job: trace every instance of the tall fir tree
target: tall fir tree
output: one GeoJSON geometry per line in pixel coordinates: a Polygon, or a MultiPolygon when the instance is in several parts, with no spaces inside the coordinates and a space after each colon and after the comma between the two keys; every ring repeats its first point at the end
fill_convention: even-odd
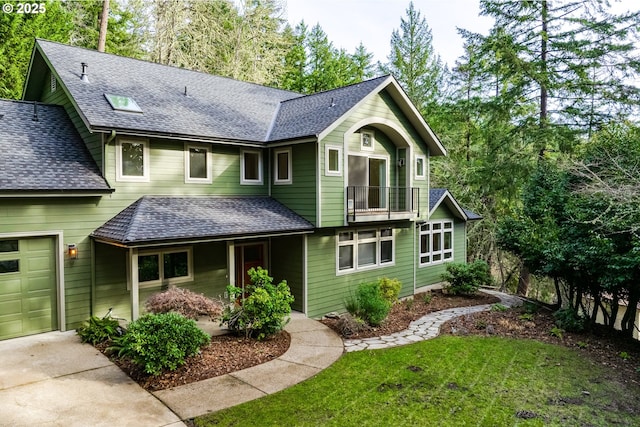
{"type": "Polygon", "coordinates": [[[408,96],[423,114],[431,106],[435,106],[439,100],[444,81],[443,77],[444,69],[440,57],[435,53],[432,43],[432,34],[426,20],[411,2],[406,12],[406,18],[401,18],[400,29],[392,31],[391,42],[391,52],[388,57],[388,62],[384,64],[378,64],[380,71],[394,75],[406,91],[408,96]]]}

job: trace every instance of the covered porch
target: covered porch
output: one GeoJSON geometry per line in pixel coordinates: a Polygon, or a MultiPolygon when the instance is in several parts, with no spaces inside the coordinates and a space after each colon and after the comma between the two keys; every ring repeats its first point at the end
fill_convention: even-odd
{"type": "Polygon", "coordinates": [[[92,233],[93,253],[92,308],[94,314],[99,315],[113,307],[115,314],[133,321],[141,315],[146,298],[171,286],[180,286],[213,298],[229,299],[225,287],[230,284],[243,288],[248,283],[247,270],[259,266],[267,269],[276,282],[287,280],[295,299],[292,309],[304,312],[306,304],[306,279],[304,253],[308,234],[314,232],[311,224],[275,200],[267,197],[151,197],[146,196],[135,202],[92,233]]]}

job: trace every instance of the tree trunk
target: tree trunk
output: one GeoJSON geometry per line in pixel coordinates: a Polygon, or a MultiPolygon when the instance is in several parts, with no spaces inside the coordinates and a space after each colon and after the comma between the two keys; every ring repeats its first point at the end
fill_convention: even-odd
{"type": "Polygon", "coordinates": [[[518,283],[517,291],[517,295],[523,296],[527,297],[528,290],[530,283],[530,271],[526,266],[522,265],[520,269],[520,273],[518,283]]]}
{"type": "Polygon", "coordinates": [[[110,0],[103,0],[103,6],[100,21],[100,25],[98,45],[98,52],[105,52],[106,41],[108,26],[109,6],[110,0]]]}
{"type": "Polygon", "coordinates": [[[562,306],[562,292],[560,288],[560,283],[558,277],[554,277],[554,285],[556,293],[557,301],[554,307],[554,310],[559,310],[562,306]]]}
{"type": "Polygon", "coordinates": [[[640,290],[633,286],[630,290],[627,303],[627,308],[621,322],[621,328],[624,336],[631,338],[633,337],[633,333],[635,326],[635,322],[637,315],[637,306],[640,299],[640,290]]]}

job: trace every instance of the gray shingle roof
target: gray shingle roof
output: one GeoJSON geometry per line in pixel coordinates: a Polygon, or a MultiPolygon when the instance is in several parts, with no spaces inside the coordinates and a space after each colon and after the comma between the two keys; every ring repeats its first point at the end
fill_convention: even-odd
{"type": "Polygon", "coordinates": [[[143,196],[92,233],[93,237],[102,240],[132,246],[161,242],[166,243],[225,238],[240,236],[313,231],[313,225],[277,201],[269,197],[224,197],[208,196],[181,197],[143,196]]]}
{"type": "MultiPolygon", "coordinates": [[[[442,201],[446,199],[445,195],[448,195],[451,204],[449,206],[451,210],[451,208],[459,206],[458,203],[448,190],[449,189],[438,188],[430,189],[429,194],[429,212],[433,212],[442,201]]],[[[460,208],[464,220],[468,221],[479,220],[483,217],[465,208],[461,207],[460,208]]]]}
{"type": "MultiPolygon", "coordinates": [[[[38,39],[37,46],[58,74],[60,80],[69,91],[89,125],[94,130],[126,129],[157,134],[207,139],[222,139],[259,142],[269,142],[318,135],[390,77],[385,76],[337,89],[306,96],[301,94],[217,76],[67,45],[38,39]],[[132,97],[142,109],[142,113],[115,111],[105,98],[106,94],[132,97]],[[87,64],[88,82],[81,80],[82,62],[87,64]]],[[[26,99],[37,97],[35,93],[25,93],[26,99]]]]}
{"type": "Polygon", "coordinates": [[[91,127],[140,130],[154,133],[252,141],[265,141],[276,111],[281,101],[301,96],[300,94],[193,71],[42,40],[37,40],[37,44],[58,74],[61,81],[69,91],[91,127]],[[113,110],[104,96],[105,93],[132,97],[143,110],[141,114],[113,110]],[[82,62],[87,63],[88,83],[81,80],[82,62]],[[184,95],[186,86],[188,96],[184,95]]]}
{"type": "Polygon", "coordinates": [[[111,192],[110,187],[102,176],[63,107],[49,105],[37,104],[37,121],[34,121],[34,103],[18,101],[0,100],[0,192],[5,193],[30,191],[45,192],[62,192],[66,191],[100,193],[111,192]]]}
{"type": "Polygon", "coordinates": [[[390,76],[383,76],[356,84],[328,91],[284,101],[281,105],[270,136],[270,140],[280,140],[305,136],[314,136],[319,134],[342,116],[385,81],[390,76]]]}

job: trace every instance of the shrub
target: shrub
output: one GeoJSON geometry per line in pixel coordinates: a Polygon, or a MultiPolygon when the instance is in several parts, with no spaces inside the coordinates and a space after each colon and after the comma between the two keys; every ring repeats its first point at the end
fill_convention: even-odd
{"type": "Polygon", "coordinates": [[[145,303],[145,307],[148,312],[157,314],[161,313],[174,312],[179,313],[188,318],[196,320],[201,316],[205,315],[210,317],[213,320],[221,316],[223,309],[222,304],[203,295],[195,293],[187,289],[172,286],[167,290],[163,292],[157,293],[148,298],[145,303]]]}
{"type": "Polygon", "coordinates": [[[377,326],[381,324],[387,316],[391,307],[391,303],[386,299],[382,295],[379,282],[372,282],[370,283],[363,283],[359,285],[356,294],[357,301],[360,309],[357,315],[366,321],[370,326],[377,326]]]}
{"type": "Polygon", "coordinates": [[[153,375],[159,375],[165,369],[174,370],[185,363],[187,358],[198,353],[201,347],[207,345],[210,341],[210,337],[196,326],[195,321],[177,313],[171,312],[158,314],[148,314],[131,323],[126,333],[121,337],[114,340],[114,344],[109,350],[118,352],[118,356],[124,356],[129,358],[137,365],[143,368],[146,373],[153,375]]]}
{"type": "Polygon", "coordinates": [[[107,315],[106,317],[100,318],[96,316],[92,316],[79,327],[76,331],[80,337],[82,342],[88,342],[94,345],[111,340],[124,334],[124,329],[119,326],[118,320],[114,319],[107,315]]]}
{"type": "MultiPolygon", "coordinates": [[[[244,332],[246,337],[253,337],[260,340],[280,332],[288,322],[291,311],[290,305],[294,300],[286,281],[282,281],[277,285],[272,284],[273,278],[268,276],[268,271],[258,267],[257,269],[252,268],[247,272],[252,282],[244,289],[249,295],[238,304],[226,308],[222,316],[221,324],[226,324],[229,329],[238,332],[244,332]]],[[[242,289],[232,286],[227,286],[230,295],[239,296],[243,294],[242,289]]]]}
{"type": "Polygon", "coordinates": [[[425,304],[429,304],[432,300],[433,296],[431,292],[425,292],[422,297],[422,299],[425,304]]]}
{"type": "Polygon", "coordinates": [[[573,332],[580,332],[584,330],[586,325],[586,319],[578,314],[574,309],[567,307],[568,308],[563,308],[555,312],[554,316],[556,320],[555,322],[558,327],[566,331],[573,332]]]}
{"type": "Polygon", "coordinates": [[[351,315],[349,312],[340,316],[339,320],[337,325],[340,331],[341,335],[345,337],[349,337],[355,334],[369,329],[367,323],[362,319],[356,316],[351,315]]]}
{"type": "Polygon", "coordinates": [[[479,260],[469,264],[461,263],[448,263],[446,266],[446,271],[441,278],[449,284],[444,287],[448,293],[455,295],[471,295],[476,293],[481,286],[488,286],[492,284],[492,279],[488,264],[483,261],[479,260]]]}
{"type": "Polygon", "coordinates": [[[386,277],[382,277],[378,282],[381,294],[383,298],[392,304],[396,302],[399,296],[400,291],[402,286],[401,282],[397,279],[390,279],[386,277]]]}

